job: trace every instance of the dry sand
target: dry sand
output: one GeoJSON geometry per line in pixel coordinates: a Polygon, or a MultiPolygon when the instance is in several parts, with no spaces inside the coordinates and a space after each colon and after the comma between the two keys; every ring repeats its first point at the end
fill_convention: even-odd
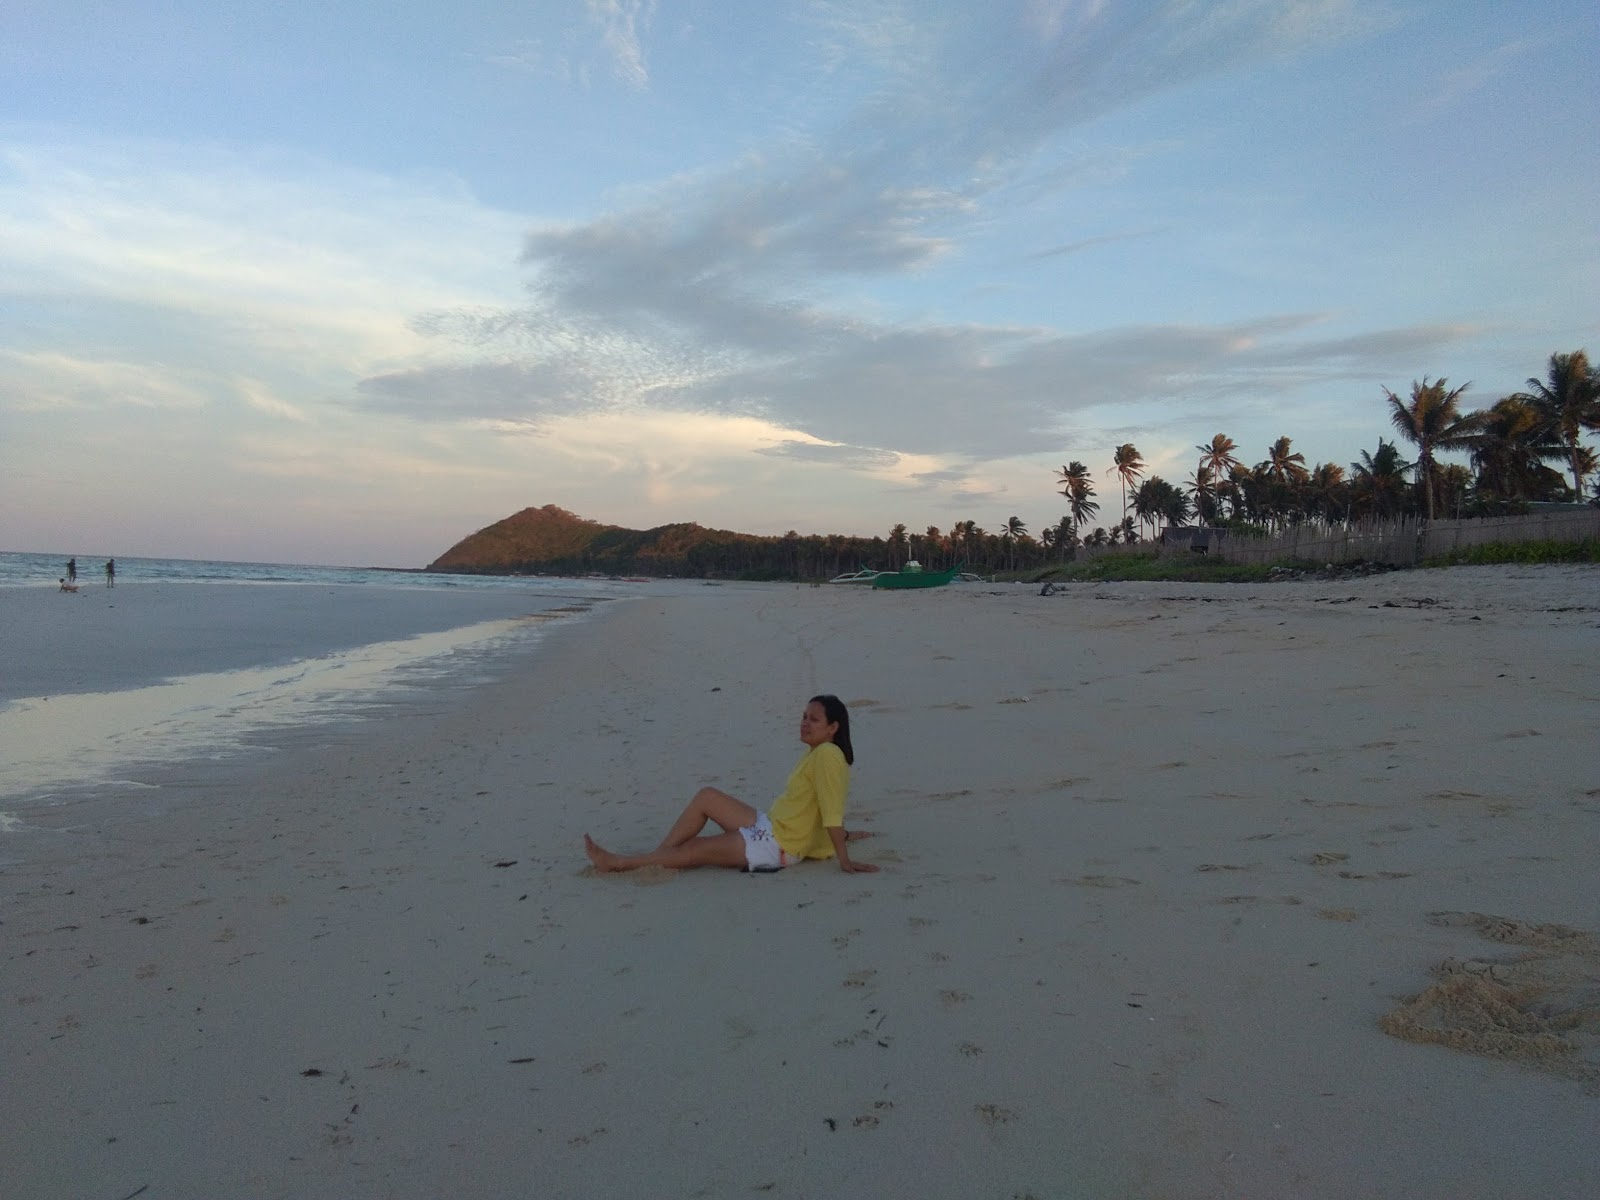
{"type": "Polygon", "coordinates": [[[164,811],[129,821],[86,807],[23,839],[0,885],[0,1195],[7,1197],[251,1197],[1591,1197],[1600,1166],[1593,937],[1600,930],[1599,573],[1592,568],[1465,568],[1328,583],[1085,586],[1045,599],[1026,588],[955,588],[921,594],[736,586],[609,606],[467,697],[294,743],[268,768],[202,763],[174,767],[161,779],[164,811]],[[711,782],[761,803],[776,793],[795,756],[799,707],[819,689],[852,700],[857,749],[851,820],[880,834],[859,847],[883,872],[851,877],[820,863],[765,877],[716,870],[595,878],[582,859],[583,831],[618,849],[651,845],[695,786],[711,782]],[[1490,995],[1456,1005],[1462,978],[1490,995]]]}

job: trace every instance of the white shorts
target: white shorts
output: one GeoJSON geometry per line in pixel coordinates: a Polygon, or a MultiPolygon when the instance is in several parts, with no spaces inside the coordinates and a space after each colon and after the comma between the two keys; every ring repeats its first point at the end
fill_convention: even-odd
{"type": "Polygon", "coordinates": [[[769,817],[766,813],[760,813],[754,826],[739,829],[744,839],[747,869],[752,872],[773,872],[802,860],[782,850],[775,837],[769,817]]]}

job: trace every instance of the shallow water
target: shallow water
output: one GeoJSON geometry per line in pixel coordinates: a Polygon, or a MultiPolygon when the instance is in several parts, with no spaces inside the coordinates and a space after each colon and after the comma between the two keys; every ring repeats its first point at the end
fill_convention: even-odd
{"type": "Polygon", "coordinates": [[[549,620],[575,620],[609,600],[646,593],[652,586],[597,579],[459,576],[353,568],[162,559],[117,559],[116,587],[105,587],[102,560],[79,559],[79,592],[66,594],[55,583],[65,571],[65,555],[0,553],[0,809],[0,836],[16,825],[19,812],[94,788],[140,789],[138,765],[230,756],[259,748],[291,727],[357,719],[478,680],[536,644],[549,620]]]}

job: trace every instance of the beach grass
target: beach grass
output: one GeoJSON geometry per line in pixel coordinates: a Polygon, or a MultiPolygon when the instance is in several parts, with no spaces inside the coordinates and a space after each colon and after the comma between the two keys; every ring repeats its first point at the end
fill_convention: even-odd
{"type": "Polygon", "coordinates": [[[1564,563],[1600,563],[1600,539],[1584,539],[1576,542],[1547,540],[1516,543],[1489,543],[1462,549],[1446,555],[1429,558],[1422,564],[1426,567],[1440,567],[1468,565],[1564,563]]]}
{"type": "Polygon", "coordinates": [[[1080,582],[1147,581],[1241,583],[1263,582],[1269,579],[1274,566],[1290,566],[1303,570],[1313,564],[1285,562],[1278,564],[1239,564],[1197,555],[1189,559],[1161,558],[1153,553],[1146,555],[1110,555],[1096,559],[1066,563],[1043,572],[1035,571],[1014,574],[1015,579],[1028,582],[1080,582]]]}

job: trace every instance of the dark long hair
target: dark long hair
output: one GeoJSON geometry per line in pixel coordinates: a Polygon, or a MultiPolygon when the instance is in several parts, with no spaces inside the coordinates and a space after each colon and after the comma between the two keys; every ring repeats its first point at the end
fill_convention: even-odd
{"type": "Polygon", "coordinates": [[[836,695],[824,694],[812,697],[810,703],[820,703],[824,709],[826,721],[830,723],[837,723],[838,729],[831,740],[842,752],[848,765],[853,765],[854,757],[851,740],[848,708],[836,695]]]}

